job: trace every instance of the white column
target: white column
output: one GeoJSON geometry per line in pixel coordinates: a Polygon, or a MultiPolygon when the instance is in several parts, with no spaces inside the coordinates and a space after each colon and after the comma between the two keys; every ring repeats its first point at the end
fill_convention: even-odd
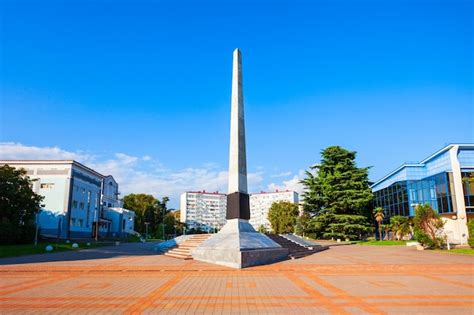
{"type": "Polygon", "coordinates": [[[457,220],[456,218],[457,229],[453,232],[458,235],[454,235],[454,239],[459,240],[459,243],[467,244],[468,233],[467,224],[467,219],[465,203],[463,190],[461,170],[459,161],[457,157],[459,146],[457,145],[453,145],[449,152],[452,167],[453,181],[454,191],[450,197],[455,199],[456,208],[456,212],[457,220]]]}
{"type": "Polygon", "coordinates": [[[232,90],[231,107],[230,151],[229,158],[229,171],[228,194],[236,192],[247,193],[247,180],[246,157],[245,132],[243,97],[242,64],[242,59],[240,49],[235,49],[233,56],[232,90]]]}

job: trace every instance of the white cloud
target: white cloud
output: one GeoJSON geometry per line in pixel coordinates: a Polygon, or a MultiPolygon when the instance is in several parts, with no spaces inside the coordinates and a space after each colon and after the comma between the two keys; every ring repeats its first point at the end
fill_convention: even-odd
{"type": "MultiPolygon", "coordinates": [[[[40,147],[23,145],[19,143],[0,142],[0,159],[60,159],[75,160],[84,164],[105,175],[112,175],[118,182],[122,197],[130,193],[147,193],[159,198],[166,196],[170,197],[170,207],[179,207],[179,195],[185,191],[196,190],[216,191],[227,192],[228,172],[215,163],[210,162],[198,167],[190,167],[177,170],[169,169],[156,160],[147,155],[140,157],[134,156],[119,152],[109,156],[101,156],[89,154],[78,151],[67,151],[57,147],[40,147]]],[[[299,193],[303,192],[303,187],[299,182],[304,176],[304,171],[300,170],[298,174],[280,183],[271,182],[268,186],[264,182],[264,176],[263,167],[257,167],[257,171],[248,173],[248,184],[250,192],[258,191],[266,189],[270,191],[281,190],[293,190],[299,193]]],[[[276,178],[291,176],[292,172],[283,172],[269,177],[276,178]]]]}
{"type": "Polygon", "coordinates": [[[304,177],[305,173],[304,170],[300,170],[298,174],[299,175],[295,175],[290,179],[282,182],[282,184],[270,183],[267,187],[269,191],[274,191],[278,190],[280,191],[289,190],[298,192],[300,194],[304,191],[304,187],[300,182],[304,177]]]}
{"type": "Polygon", "coordinates": [[[19,143],[7,142],[0,142],[0,159],[6,160],[21,159],[28,159],[61,160],[76,160],[86,162],[94,159],[93,155],[84,153],[80,151],[72,152],[61,149],[57,147],[46,147],[26,146],[19,143]]]}
{"type": "MultiPolygon", "coordinates": [[[[206,163],[202,167],[174,170],[167,168],[156,160],[128,155],[124,153],[116,153],[110,157],[99,156],[63,150],[57,147],[40,147],[28,146],[17,143],[0,143],[0,159],[65,159],[78,161],[105,175],[112,175],[117,180],[122,196],[131,193],[148,193],[160,198],[164,196],[170,197],[170,207],[179,207],[179,195],[183,192],[191,190],[222,191],[227,191],[228,172],[219,168],[218,164],[212,163],[206,163]]],[[[263,180],[263,172],[248,173],[249,187],[261,187],[263,180]]]]}

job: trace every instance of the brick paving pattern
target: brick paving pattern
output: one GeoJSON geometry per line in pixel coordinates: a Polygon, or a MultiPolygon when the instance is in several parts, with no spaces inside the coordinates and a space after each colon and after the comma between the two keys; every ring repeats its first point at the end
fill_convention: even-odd
{"type": "Polygon", "coordinates": [[[428,251],[420,252],[408,247],[340,246],[304,258],[239,270],[190,260],[186,261],[155,254],[141,244],[125,244],[117,247],[0,260],[0,314],[240,314],[288,314],[297,313],[308,314],[474,314],[474,257],[428,251]]]}

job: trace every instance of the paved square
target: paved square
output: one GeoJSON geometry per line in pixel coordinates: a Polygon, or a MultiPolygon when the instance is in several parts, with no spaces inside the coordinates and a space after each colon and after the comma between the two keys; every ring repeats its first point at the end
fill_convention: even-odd
{"type": "Polygon", "coordinates": [[[156,314],[285,314],[297,312],[307,314],[474,314],[474,257],[427,251],[420,252],[408,247],[340,246],[301,259],[239,270],[193,261],[185,261],[154,254],[142,244],[127,244],[116,247],[0,260],[0,314],[156,314]]]}

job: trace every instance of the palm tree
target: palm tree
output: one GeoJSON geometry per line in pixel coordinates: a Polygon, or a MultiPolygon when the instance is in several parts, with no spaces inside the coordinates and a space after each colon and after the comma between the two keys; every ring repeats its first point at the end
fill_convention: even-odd
{"type": "Polygon", "coordinates": [[[376,220],[378,224],[379,238],[381,241],[382,239],[382,229],[381,224],[384,218],[384,212],[383,208],[379,207],[377,208],[375,208],[373,212],[375,220],[376,220]]]}
{"type": "Polygon", "coordinates": [[[390,218],[390,222],[392,226],[392,229],[396,236],[397,240],[402,240],[404,236],[410,232],[409,218],[407,217],[397,215],[390,218]]]}

